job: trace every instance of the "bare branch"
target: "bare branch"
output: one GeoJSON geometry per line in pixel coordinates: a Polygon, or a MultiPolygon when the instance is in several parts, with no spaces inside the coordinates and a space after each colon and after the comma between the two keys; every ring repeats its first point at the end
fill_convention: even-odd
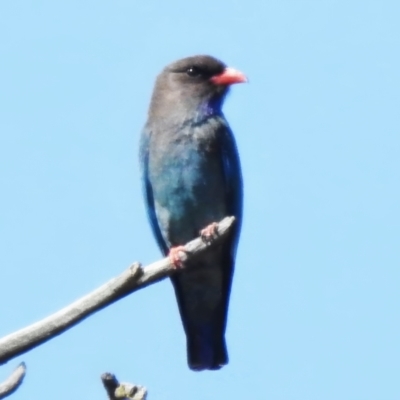
{"type": "Polygon", "coordinates": [[[139,400],[146,400],[147,396],[147,390],[145,387],[128,383],[119,383],[114,374],[108,373],[104,373],[101,377],[104,386],[108,394],[109,400],[122,400],[126,399],[139,400]]]}
{"type": "Polygon", "coordinates": [[[21,363],[4,382],[0,384],[0,399],[2,399],[13,393],[21,384],[25,376],[26,368],[25,363],[21,363]]]}
{"type": "MultiPolygon", "coordinates": [[[[0,339],[0,364],[28,351],[65,331],[95,312],[132,293],[164,278],[174,272],[168,257],[142,268],[139,263],[135,263],[119,276],[111,280],[99,288],[57,312],[29,326],[0,339]]],[[[235,217],[225,217],[218,225],[218,234],[212,242],[206,243],[199,237],[185,245],[185,253],[181,253],[181,261],[184,262],[199,255],[224,239],[235,221],[235,217]]]]}

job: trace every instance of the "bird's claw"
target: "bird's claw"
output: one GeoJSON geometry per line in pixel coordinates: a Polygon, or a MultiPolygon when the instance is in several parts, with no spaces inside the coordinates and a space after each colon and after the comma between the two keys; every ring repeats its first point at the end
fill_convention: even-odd
{"type": "Polygon", "coordinates": [[[212,242],[217,236],[218,238],[218,224],[215,222],[213,222],[205,228],[200,231],[200,235],[202,240],[207,244],[212,242]]]}
{"type": "Polygon", "coordinates": [[[183,263],[180,256],[179,252],[186,252],[186,250],[184,246],[177,246],[171,248],[168,256],[170,261],[171,266],[175,269],[179,269],[183,268],[183,263]]]}

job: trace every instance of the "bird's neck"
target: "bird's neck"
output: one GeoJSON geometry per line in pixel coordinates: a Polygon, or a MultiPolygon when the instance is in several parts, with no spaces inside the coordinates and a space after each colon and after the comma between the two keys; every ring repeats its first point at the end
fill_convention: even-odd
{"type": "Polygon", "coordinates": [[[162,121],[164,127],[174,127],[189,124],[201,124],[210,118],[222,115],[222,106],[223,98],[219,97],[204,99],[200,103],[186,99],[172,103],[172,101],[164,102],[159,102],[158,98],[153,99],[149,112],[149,121],[162,121]]]}
{"type": "Polygon", "coordinates": [[[222,99],[220,98],[212,98],[200,104],[197,111],[197,119],[201,120],[212,116],[221,115],[222,113],[221,109],[222,105],[222,99]]]}

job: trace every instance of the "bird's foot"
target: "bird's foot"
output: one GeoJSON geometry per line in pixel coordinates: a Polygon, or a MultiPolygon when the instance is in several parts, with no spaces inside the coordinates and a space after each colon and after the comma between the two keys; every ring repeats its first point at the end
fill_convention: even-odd
{"type": "Polygon", "coordinates": [[[186,251],[184,246],[177,246],[171,248],[168,256],[170,260],[171,265],[173,268],[174,269],[179,269],[183,268],[183,263],[180,256],[179,252],[183,252],[185,253],[186,251]]]}
{"type": "Polygon", "coordinates": [[[213,222],[205,228],[200,231],[200,235],[202,240],[207,244],[212,242],[218,235],[218,224],[215,222],[213,222]]]}

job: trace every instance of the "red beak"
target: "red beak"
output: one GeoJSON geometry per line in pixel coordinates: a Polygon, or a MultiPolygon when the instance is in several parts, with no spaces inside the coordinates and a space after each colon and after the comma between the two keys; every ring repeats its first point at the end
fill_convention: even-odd
{"type": "Polygon", "coordinates": [[[226,68],[225,68],[223,72],[210,78],[210,81],[215,84],[220,85],[229,85],[239,83],[243,83],[248,81],[247,77],[241,72],[232,68],[228,67],[226,68]]]}

